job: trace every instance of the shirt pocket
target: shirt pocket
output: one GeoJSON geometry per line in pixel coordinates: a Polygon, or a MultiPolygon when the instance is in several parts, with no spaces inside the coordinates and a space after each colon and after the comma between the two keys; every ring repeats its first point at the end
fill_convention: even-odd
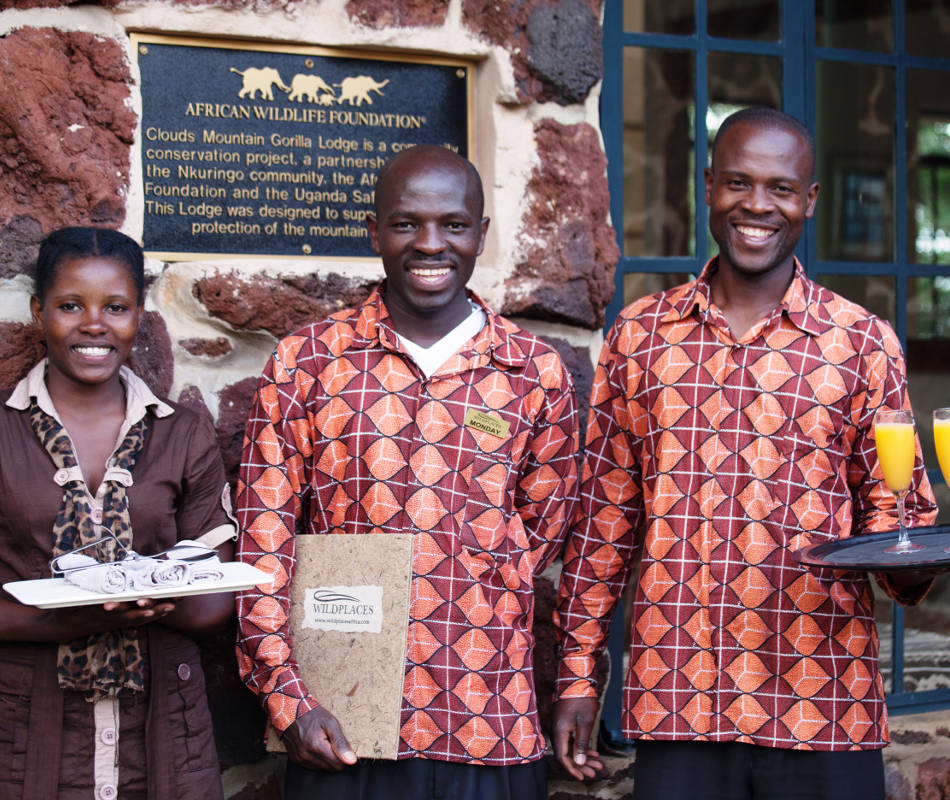
{"type": "Polygon", "coordinates": [[[209,765],[215,763],[215,753],[211,730],[211,724],[207,701],[205,680],[197,650],[192,647],[171,647],[165,656],[169,694],[168,704],[171,745],[174,752],[175,772],[195,772],[207,769],[209,765]]]}
{"type": "Polygon", "coordinates": [[[834,516],[839,513],[841,504],[850,503],[846,477],[841,474],[842,457],[838,445],[839,440],[829,428],[813,433],[814,437],[805,435],[802,431],[790,428],[774,439],[783,461],[774,477],[773,490],[780,505],[787,509],[785,516],[785,537],[788,542],[800,534],[805,534],[806,540],[794,543],[799,546],[836,538],[834,534],[834,516]]]}
{"type": "Polygon", "coordinates": [[[0,666],[0,762],[6,766],[6,775],[3,780],[19,783],[24,780],[26,759],[34,664],[30,663],[15,663],[5,659],[0,666]]]}
{"type": "Polygon", "coordinates": [[[512,437],[509,431],[504,437],[466,427],[462,445],[471,455],[468,468],[464,472],[467,484],[467,492],[460,530],[460,542],[472,555],[507,561],[511,550],[508,519],[513,507],[512,494],[515,488],[516,470],[512,462],[512,437]]]}

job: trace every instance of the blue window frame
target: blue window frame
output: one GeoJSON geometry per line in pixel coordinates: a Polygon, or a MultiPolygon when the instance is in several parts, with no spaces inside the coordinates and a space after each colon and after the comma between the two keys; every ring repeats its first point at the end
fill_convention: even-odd
{"type": "MultiPolygon", "coordinates": [[[[709,135],[711,65],[762,57],[780,66],[780,107],[799,118],[817,135],[822,192],[817,217],[827,213],[830,223],[808,225],[798,249],[808,274],[845,295],[878,283],[889,287],[884,315],[894,324],[912,366],[911,352],[931,353],[950,333],[950,263],[950,222],[943,229],[941,203],[950,207],[950,176],[942,183],[938,175],[950,175],[950,104],[913,87],[950,79],[950,59],[939,58],[940,41],[928,45],[928,12],[937,10],[932,0],[892,0],[866,4],[829,0],[735,0],[736,19],[752,12],[773,17],[772,34],[742,38],[722,35],[727,0],[667,0],[662,5],[648,0],[606,0],[604,22],[604,79],[601,98],[601,123],[607,154],[612,216],[621,252],[614,295],[606,313],[608,329],[627,301],[624,290],[630,278],[646,274],[669,277],[698,273],[710,254],[703,173],[709,135]],[[687,199],[680,218],[692,239],[688,253],[637,252],[627,241],[630,177],[624,178],[631,154],[624,84],[634,50],[653,58],[673,54],[692,71],[690,152],[668,154],[677,143],[663,142],[661,158],[689,160],[687,199]],[[882,146],[879,152],[822,153],[822,142],[835,139],[836,115],[848,113],[834,104],[832,95],[841,89],[842,75],[860,97],[880,91],[893,112],[854,140],[882,146]],[[685,23],[631,25],[624,12],[637,6],[644,18],[663,5],[678,11],[685,23]],[[946,150],[934,154],[909,139],[908,131],[923,130],[922,114],[927,114],[931,141],[946,135],[946,150]],[[931,312],[922,334],[915,305],[918,293],[931,312]],[[863,205],[849,209],[846,199],[856,192],[863,205]]],[[[950,688],[905,692],[905,611],[892,604],[892,667],[888,705],[892,713],[917,712],[950,706],[950,688]]],[[[601,731],[609,741],[620,743],[620,714],[625,630],[620,612],[613,623],[608,645],[614,666],[605,696],[601,731]]],[[[943,478],[924,446],[931,482],[943,493],[943,478]]],[[[645,121],[661,108],[646,98],[642,114],[645,121]]],[[[950,372],[940,363],[945,387],[950,386],[950,372]]],[[[925,413],[914,400],[920,428],[925,413]]],[[[642,163],[652,160],[650,154],[640,153],[642,163]]],[[[940,405],[950,405],[949,392],[940,405]]]]}

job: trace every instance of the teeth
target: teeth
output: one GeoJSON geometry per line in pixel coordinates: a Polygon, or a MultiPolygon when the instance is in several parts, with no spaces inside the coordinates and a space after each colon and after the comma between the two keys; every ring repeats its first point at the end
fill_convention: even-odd
{"type": "Polygon", "coordinates": [[[425,268],[413,267],[409,269],[410,274],[421,277],[429,278],[434,277],[438,277],[446,275],[450,272],[450,268],[425,268]]]}
{"type": "Polygon", "coordinates": [[[107,355],[111,352],[111,348],[107,347],[85,346],[76,346],[74,349],[81,354],[91,356],[103,356],[107,355]]]}
{"type": "Polygon", "coordinates": [[[772,234],[771,230],[755,227],[741,225],[737,225],[736,228],[739,233],[750,238],[761,240],[768,238],[772,234]]]}

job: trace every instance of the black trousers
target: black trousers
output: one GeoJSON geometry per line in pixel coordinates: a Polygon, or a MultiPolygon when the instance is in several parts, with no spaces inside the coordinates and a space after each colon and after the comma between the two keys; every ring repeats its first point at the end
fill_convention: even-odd
{"type": "Polygon", "coordinates": [[[742,743],[637,741],[633,800],[885,800],[882,750],[834,752],[793,750],[764,747],[742,743]]]}
{"type": "Polygon", "coordinates": [[[285,783],[285,800],[443,800],[547,800],[547,765],[544,759],[526,764],[506,766],[485,766],[415,758],[399,761],[363,760],[336,773],[311,770],[288,762],[285,783]]]}

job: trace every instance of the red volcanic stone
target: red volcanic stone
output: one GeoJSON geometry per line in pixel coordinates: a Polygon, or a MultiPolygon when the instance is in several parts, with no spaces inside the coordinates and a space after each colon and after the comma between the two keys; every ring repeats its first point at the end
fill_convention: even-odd
{"type": "Polygon", "coordinates": [[[555,349],[561,357],[572,379],[576,395],[580,431],[579,438],[582,446],[584,442],[588,409],[594,371],[589,350],[583,347],[575,347],[565,340],[554,337],[542,337],[546,343],[555,349]]]}
{"type": "Polygon", "coordinates": [[[42,331],[36,324],[0,323],[0,389],[13,388],[46,353],[46,349],[42,331]]]}
{"type": "MultiPolygon", "coordinates": [[[[19,274],[32,274],[36,259],[39,243],[43,237],[43,230],[38,221],[28,215],[18,215],[0,226],[0,278],[9,278],[19,274]]],[[[0,168],[0,184],[2,181],[2,168],[0,168]]]]}
{"type": "Polygon", "coordinates": [[[205,356],[216,357],[224,355],[232,350],[232,346],[230,340],[225,337],[218,337],[214,339],[200,338],[191,338],[178,340],[178,344],[189,353],[196,356],[205,356]]]}
{"type": "Polygon", "coordinates": [[[926,731],[917,731],[910,730],[906,731],[896,731],[892,732],[892,742],[900,744],[924,744],[932,741],[932,737],[926,731]]]}
{"type": "MultiPolygon", "coordinates": [[[[0,235],[21,236],[29,227],[22,221],[11,231],[10,226],[16,217],[31,220],[45,232],[66,225],[87,224],[117,228],[124,219],[131,148],[136,117],[128,106],[131,78],[122,48],[114,41],[88,33],[24,28],[0,39],[0,196],[0,235]]],[[[0,249],[12,245],[0,240],[0,249]]]]}
{"type": "Polygon", "coordinates": [[[136,339],[128,360],[128,365],[149,387],[158,396],[165,397],[169,395],[173,381],[174,365],[170,338],[164,321],[158,312],[144,312],[141,318],[136,339]]]}
{"type": "Polygon", "coordinates": [[[219,392],[219,406],[217,423],[218,441],[229,482],[235,486],[241,457],[245,429],[258,381],[258,377],[249,377],[226,387],[219,392]]]}
{"type": "Polygon", "coordinates": [[[462,22],[477,35],[509,51],[520,101],[524,103],[553,101],[563,105],[581,101],[602,75],[601,0],[525,0],[515,3],[492,0],[463,0],[462,22]]]}
{"type": "Polygon", "coordinates": [[[195,412],[213,422],[213,417],[205,402],[202,394],[199,388],[193,385],[187,385],[180,393],[177,402],[181,405],[195,412]]]}
{"type": "Polygon", "coordinates": [[[559,0],[552,4],[544,4],[533,9],[528,18],[527,33],[529,45],[527,52],[528,66],[552,95],[551,99],[563,105],[582,102],[590,90],[602,77],[602,36],[599,18],[583,0],[559,0]]]}
{"type": "Polygon", "coordinates": [[[915,800],[909,782],[896,764],[885,764],[885,796],[886,800],[915,800]]]}
{"type": "Polygon", "coordinates": [[[369,295],[375,281],[366,282],[348,279],[338,275],[277,279],[256,276],[248,281],[232,272],[201,279],[194,286],[194,295],[207,309],[210,314],[227,322],[236,329],[253,330],[265,330],[280,338],[311,322],[322,319],[340,309],[357,305],[369,295]]]}
{"type": "Polygon", "coordinates": [[[916,793],[916,800],[947,800],[950,796],[950,758],[932,758],[919,765],[917,774],[916,793]]]}
{"type": "Polygon", "coordinates": [[[350,18],[365,26],[376,29],[392,27],[416,27],[439,26],[444,24],[449,6],[448,0],[349,0],[346,5],[346,11],[350,18]]]}
{"type": "Polygon", "coordinates": [[[605,171],[606,161],[595,129],[586,123],[566,126],[546,119],[535,129],[540,163],[526,186],[530,205],[522,221],[521,236],[533,243],[507,282],[503,313],[572,324],[594,329],[604,325],[604,310],[614,291],[613,272],[620,255],[613,228],[608,224],[609,196],[605,171]],[[526,293],[522,287],[525,283],[533,287],[526,293]]]}

